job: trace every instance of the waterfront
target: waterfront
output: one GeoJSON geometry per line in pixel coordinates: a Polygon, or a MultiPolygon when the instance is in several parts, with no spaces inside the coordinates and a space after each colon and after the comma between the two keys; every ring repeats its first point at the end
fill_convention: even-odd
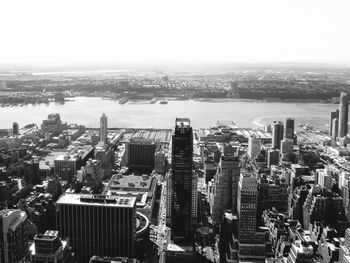
{"type": "Polygon", "coordinates": [[[75,97],[70,101],[63,103],[55,103],[6,107],[0,107],[1,116],[0,123],[0,128],[10,128],[15,120],[21,127],[30,123],[40,124],[50,113],[61,113],[61,119],[65,122],[82,124],[89,128],[94,128],[99,127],[99,119],[102,113],[106,113],[108,117],[108,127],[128,127],[133,128],[140,127],[173,128],[175,117],[190,117],[193,128],[208,127],[213,126],[217,120],[230,120],[235,121],[238,127],[257,127],[256,124],[264,123],[267,121],[282,120],[286,117],[294,117],[297,123],[307,123],[318,129],[326,129],[329,117],[331,111],[339,107],[335,104],[262,102],[254,101],[202,102],[190,100],[186,101],[171,101],[167,104],[154,104],[144,103],[128,104],[120,105],[118,101],[92,97],[75,97]]]}

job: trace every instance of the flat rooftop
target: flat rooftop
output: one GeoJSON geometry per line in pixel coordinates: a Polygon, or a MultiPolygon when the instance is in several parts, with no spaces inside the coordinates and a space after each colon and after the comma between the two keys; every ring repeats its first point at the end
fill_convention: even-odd
{"type": "Polygon", "coordinates": [[[136,203],[136,197],[122,197],[116,196],[96,195],[90,194],[92,195],[76,194],[64,194],[58,199],[57,204],[67,204],[87,206],[100,206],[123,207],[131,207],[129,208],[135,207],[136,203]]]}
{"type": "Polygon", "coordinates": [[[157,182],[155,182],[155,178],[147,175],[138,176],[136,175],[126,175],[114,174],[110,180],[106,189],[111,190],[135,191],[143,191],[141,192],[151,191],[151,189],[152,185],[157,182]]]}

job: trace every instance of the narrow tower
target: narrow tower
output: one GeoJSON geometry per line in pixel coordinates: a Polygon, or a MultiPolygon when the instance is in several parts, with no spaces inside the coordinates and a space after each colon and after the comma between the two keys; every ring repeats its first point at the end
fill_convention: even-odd
{"type": "Polygon", "coordinates": [[[192,217],[196,214],[192,210],[196,208],[195,204],[191,201],[195,196],[193,191],[198,191],[194,187],[193,165],[193,137],[192,128],[190,125],[190,120],[186,118],[176,118],[175,126],[175,130],[172,137],[172,183],[171,220],[172,232],[174,239],[178,242],[186,242],[192,240],[193,221],[194,221],[192,217]]]}
{"type": "Polygon", "coordinates": [[[339,117],[339,122],[338,137],[343,137],[347,135],[348,129],[348,94],[343,92],[342,91],[340,98],[339,117]]]}
{"type": "Polygon", "coordinates": [[[107,117],[105,113],[103,113],[101,118],[100,119],[100,140],[106,143],[107,143],[107,117]]]}

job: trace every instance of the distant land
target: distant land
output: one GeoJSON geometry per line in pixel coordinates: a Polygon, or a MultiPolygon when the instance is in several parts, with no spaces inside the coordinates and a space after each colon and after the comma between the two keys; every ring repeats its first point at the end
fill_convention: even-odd
{"type": "Polygon", "coordinates": [[[207,71],[209,70],[223,72],[234,70],[245,70],[249,69],[253,70],[270,68],[275,69],[286,69],[293,70],[316,69],[320,70],[333,69],[350,69],[350,63],[320,63],[274,62],[205,62],[207,61],[199,62],[151,61],[149,62],[119,62],[111,61],[109,62],[94,62],[50,63],[0,63],[0,74],[19,73],[61,72],[85,72],[87,73],[97,71],[118,71],[129,72],[152,71],[161,71],[163,70],[172,73],[189,72],[187,71],[198,72],[207,71]]]}

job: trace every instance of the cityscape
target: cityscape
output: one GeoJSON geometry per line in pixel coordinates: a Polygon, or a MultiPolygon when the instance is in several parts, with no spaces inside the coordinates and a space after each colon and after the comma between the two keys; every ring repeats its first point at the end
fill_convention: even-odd
{"type": "Polygon", "coordinates": [[[243,262],[348,262],[350,256],[348,247],[350,243],[349,147],[348,126],[349,95],[343,91],[329,116],[328,131],[323,132],[308,126],[297,127],[293,118],[289,117],[282,121],[275,121],[262,128],[239,128],[233,121],[219,120],[209,128],[194,129],[189,118],[176,118],[172,129],[138,128],[109,128],[107,114],[100,115],[100,128],[87,128],[82,125],[65,123],[58,113],[49,114],[40,125],[31,124],[21,127],[15,121],[11,130],[2,130],[1,147],[1,213],[1,262],[243,262]]]}
{"type": "Polygon", "coordinates": [[[343,0],[233,0],[102,0],[1,0],[0,8],[0,263],[350,263],[350,128],[349,124],[350,70],[349,0],[343,0]]]}

